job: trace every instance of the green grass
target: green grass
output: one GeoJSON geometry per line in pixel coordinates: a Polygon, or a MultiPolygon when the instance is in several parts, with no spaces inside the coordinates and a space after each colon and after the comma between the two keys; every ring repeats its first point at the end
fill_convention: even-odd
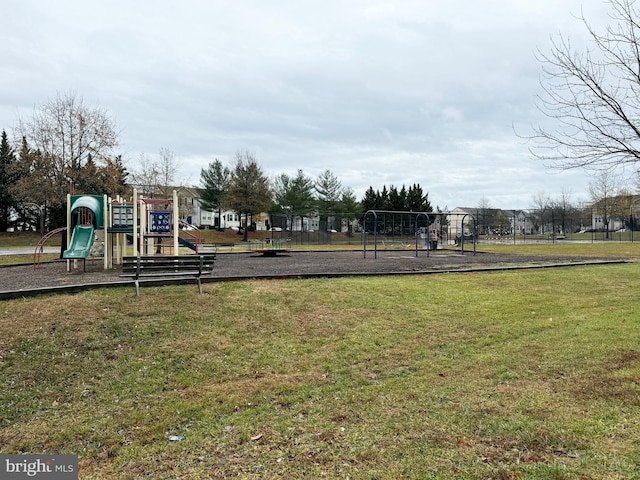
{"type": "MultiPolygon", "coordinates": [[[[12,233],[4,232],[0,232],[0,248],[25,247],[35,248],[40,240],[41,236],[38,232],[16,232],[12,233]]],[[[60,245],[60,235],[52,237],[48,245],[60,245]]]]}
{"type": "Polygon", "coordinates": [[[191,286],[148,288],[136,299],[129,288],[1,302],[0,316],[0,453],[53,452],[79,454],[82,479],[127,478],[343,478],[542,479],[637,478],[640,474],[640,362],[637,283],[640,265],[629,264],[529,271],[428,276],[208,283],[202,297],[191,286]],[[181,442],[168,442],[168,435],[185,436],[181,442]]]}
{"type": "MultiPolygon", "coordinates": [[[[490,252],[519,253],[529,255],[568,255],[629,258],[640,258],[640,235],[638,235],[638,242],[628,242],[624,243],[614,242],[578,243],[535,244],[487,244],[479,243],[477,247],[478,251],[490,252]]],[[[464,246],[466,251],[468,246],[464,246]]]]}
{"type": "MultiPolygon", "coordinates": [[[[0,249],[26,249],[30,250],[30,254],[0,255],[0,265],[5,265],[26,264],[34,262],[34,257],[35,249],[41,237],[37,232],[18,232],[12,233],[0,232],[0,249]]],[[[60,247],[61,235],[55,235],[46,242],[46,248],[55,247],[60,247]]],[[[39,262],[50,261],[59,258],[60,254],[44,254],[39,256],[39,262]]]]}
{"type": "MultiPolygon", "coordinates": [[[[32,254],[29,255],[25,254],[18,254],[14,255],[8,255],[0,256],[0,265],[11,265],[26,264],[30,264],[34,263],[34,255],[32,254]]],[[[57,259],[61,256],[58,254],[50,254],[41,254],[39,257],[39,262],[43,262],[52,261],[57,259]]]]}

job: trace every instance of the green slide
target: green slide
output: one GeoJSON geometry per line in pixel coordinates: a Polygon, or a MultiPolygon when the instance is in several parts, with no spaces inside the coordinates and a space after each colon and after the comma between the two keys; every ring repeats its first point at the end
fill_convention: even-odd
{"type": "Polygon", "coordinates": [[[68,259],[85,259],[89,256],[93,242],[94,232],[94,226],[89,226],[78,225],[74,228],[69,249],[65,250],[63,254],[63,258],[68,259]]]}

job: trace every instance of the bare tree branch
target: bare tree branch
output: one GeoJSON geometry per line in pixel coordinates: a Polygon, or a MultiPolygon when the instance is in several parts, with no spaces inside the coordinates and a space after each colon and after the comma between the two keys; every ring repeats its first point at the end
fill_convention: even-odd
{"type": "Polygon", "coordinates": [[[552,128],[542,125],[534,126],[532,135],[527,137],[532,143],[530,150],[534,158],[545,161],[550,167],[562,169],[580,168],[595,169],[613,169],[627,165],[636,166],[640,158],[640,35],[639,12],[635,5],[635,0],[610,0],[612,23],[601,33],[595,30],[583,15],[579,17],[589,36],[593,48],[582,51],[574,49],[569,39],[561,35],[553,40],[549,53],[538,51],[537,57],[542,65],[541,85],[542,91],[537,100],[537,108],[556,125],[552,128]]]}

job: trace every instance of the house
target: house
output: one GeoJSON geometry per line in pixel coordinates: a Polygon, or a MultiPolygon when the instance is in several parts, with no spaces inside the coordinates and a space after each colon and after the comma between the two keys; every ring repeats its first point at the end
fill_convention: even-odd
{"type": "Polygon", "coordinates": [[[616,231],[628,227],[636,229],[637,221],[637,216],[640,210],[640,195],[635,195],[627,194],[625,195],[619,195],[600,200],[587,206],[591,211],[591,229],[598,231],[616,231]]]}
{"type": "Polygon", "coordinates": [[[534,233],[535,228],[529,212],[522,210],[510,210],[476,207],[457,207],[446,214],[446,220],[451,238],[462,235],[463,230],[465,235],[469,235],[473,233],[474,223],[477,228],[478,234],[483,235],[513,235],[514,233],[518,235],[534,233]]]}
{"type": "MultiPolygon", "coordinates": [[[[202,229],[211,228],[216,228],[237,230],[244,226],[245,219],[236,212],[231,210],[212,211],[202,208],[198,198],[196,198],[194,204],[194,216],[188,222],[202,229]]],[[[249,218],[255,230],[267,230],[269,225],[268,217],[268,213],[262,213],[249,218]]]]}
{"type": "MultiPolygon", "coordinates": [[[[176,191],[178,198],[177,210],[179,219],[189,224],[202,228],[218,228],[238,230],[244,222],[238,213],[230,210],[222,210],[222,212],[212,211],[202,208],[198,189],[194,187],[179,186],[167,187],[158,187],[143,185],[131,185],[135,188],[144,196],[152,198],[171,198],[174,190],[176,191]]],[[[266,230],[268,222],[268,215],[265,213],[253,217],[254,227],[258,230],[266,230]]]]}

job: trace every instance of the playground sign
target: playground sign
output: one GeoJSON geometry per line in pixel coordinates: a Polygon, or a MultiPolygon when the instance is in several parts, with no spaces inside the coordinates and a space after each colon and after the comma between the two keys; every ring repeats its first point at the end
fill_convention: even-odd
{"type": "Polygon", "coordinates": [[[150,212],[150,231],[156,233],[169,233],[171,230],[171,216],[170,212],[150,212]]]}

